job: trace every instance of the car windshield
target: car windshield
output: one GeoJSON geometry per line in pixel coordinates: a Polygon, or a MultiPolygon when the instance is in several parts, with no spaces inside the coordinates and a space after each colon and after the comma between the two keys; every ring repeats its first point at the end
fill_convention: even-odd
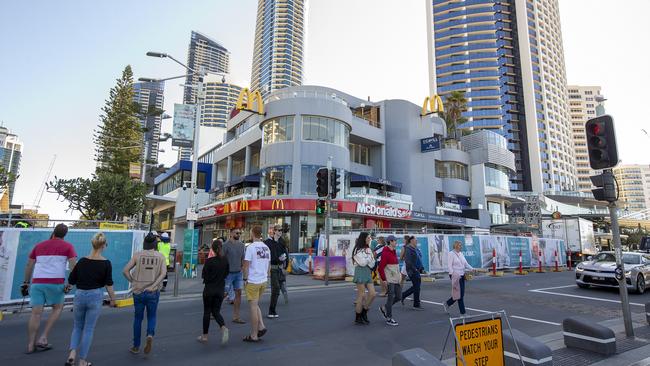
{"type": "Polygon", "coordinates": [[[599,253],[599,254],[595,256],[593,260],[596,262],[615,262],[615,258],[614,254],[610,253],[599,253]]]}
{"type": "Polygon", "coordinates": [[[624,264],[640,264],[640,257],[639,255],[631,254],[623,254],[623,257],[622,257],[624,264]]]}

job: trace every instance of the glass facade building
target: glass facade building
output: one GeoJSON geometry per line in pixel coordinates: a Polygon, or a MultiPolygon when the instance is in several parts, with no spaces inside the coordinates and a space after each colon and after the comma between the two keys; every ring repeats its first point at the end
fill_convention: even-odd
{"type": "Polygon", "coordinates": [[[431,94],[439,94],[443,99],[453,91],[463,91],[467,100],[467,111],[462,114],[467,120],[458,127],[464,129],[490,129],[505,137],[508,149],[515,154],[516,172],[510,176],[510,189],[514,191],[532,191],[539,192],[575,190],[577,186],[575,159],[568,116],[566,80],[557,0],[512,0],[506,1],[484,0],[429,0],[427,4],[429,21],[429,58],[431,94]]]}
{"type": "Polygon", "coordinates": [[[302,84],[303,72],[305,19],[304,14],[305,5],[303,0],[259,0],[255,32],[254,47],[252,66],[251,89],[260,91],[264,97],[274,90],[302,84]]]}
{"type": "Polygon", "coordinates": [[[159,142],[161,131],[162,116],[156,113],[162,111],[164,103],[164,82],[138,82],[134,84],[134,100],[140,107],[140,124],[144,131],[144,142],[147,147],[147,152],[146,161],[153,164],[158,164],[159,142]]]}

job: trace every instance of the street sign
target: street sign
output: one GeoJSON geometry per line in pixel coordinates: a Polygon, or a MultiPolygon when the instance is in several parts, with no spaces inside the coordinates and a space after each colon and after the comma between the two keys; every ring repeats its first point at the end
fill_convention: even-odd
{"type": "Polygon", "coordinates": [[[196,221],[198,220],[198,213],[196,212],[191,208],[187,208],[186,213],[186,220],[189,221],[191,220],[196,221]]]}
{"type": "Polygon", "coordinates": [[[455,330],[457,343],[456,354],[456,365],[463,365],[464,359],[464,365],[487,366],[504,366],[504,355],[502,325],[500,318],[496,318],[468,323],[460,323],[455,325],[455,330]],[[458,352],[462,350],[462,357],[458,352]]]}
{"type": "Polygon", "coordinates": [[[624,278],[623,274],[623,270],[620,265],[615,268],[614,274],[615,272],[615,277],[618,281],[622,281],[624,278]]]}
{"type": "Polygon", "coordinates": [[[423,153],[433,151],[440,150],[440,137],[439,135],[435,135],[432,137],[421,139],[420,138],[421,146],[421,153],[423,153]]]}
{"type": "Polygon", "coordinates": [[[102,230],[127,230],[128,228],[127,224],[113,223],[107,223],[103,222],[99,224],[99,229],[102,230]]]}
{"type": "Polygon", "coordinates": [[[129,165],[129,174],[130,178],[136,179],[140,179],[141,177],[141,164],[138,162],[130,162],[129,165]]]}

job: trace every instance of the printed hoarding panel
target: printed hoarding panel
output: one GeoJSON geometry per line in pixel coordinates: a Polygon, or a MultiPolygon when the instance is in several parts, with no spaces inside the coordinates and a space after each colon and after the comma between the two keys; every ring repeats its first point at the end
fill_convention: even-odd
{"type": "Polygon", "coordinates": [[[519,267],[519,257],[521,253],[523,267],[531,267],[531,257],[530,238],[526,237],[507,237],[508,254],[511,259],[511,266],[515,267],[519,267]]]}
{"type": "Polygon", "coordinates": [[[481,260],[481,254],[480,241],[479,236],[465,235],[450,235],[446,237],[448,245],[447,246],[449,251],[452,251],[453,249],[454,242],[458,241],[463,244],[461,251],[470,265],[475,268],[481,268],[482,265],[481,260]]]}
{"type": "Polygon", "coordinates": [[[429,271],[433,273],[448,272],[448,249],[445,243],[445,236],[441,234],[437,234],[428,236],[429,248],[429,271]]]}
{"type": "MultiPolygon", "coordinates": [[[[333,256],[329,258],[329,280],[341,280],[345,279],[346,273],[346,261],[345,257],[339,256],[333,256]]],[[[322,256],[317,256],[313,258],[313,266],[314,271],[313,276],[316,279],[324,279],[326,271],[326,257],[322,256]]]]}
{"type": "Polygon", "coordinates": [[[492,268],[494,250],[496,253],[496,264],[499,269],[511,267],[512,265],[507,245],[507,237],[499,236],[484,235],[479,237],[480,239],[481,248],[482,268],[492,268]]]}

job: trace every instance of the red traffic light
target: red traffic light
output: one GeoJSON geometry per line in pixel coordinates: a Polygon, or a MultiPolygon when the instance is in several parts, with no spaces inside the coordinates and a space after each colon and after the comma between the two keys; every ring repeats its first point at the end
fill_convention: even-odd
{"type": "Polygon", "coordinates": [[[612,117],[608,115],[603,115],[587,121],[585,126],[590,167],[595,170],[610,168],[618,165],[618,156],[614,124],[612,117]]]}
{"type": "Polygon", "coordinates": [[[597,122],[590,125],[589,127],[591,134],[596,135],[600,135],[604,133],[604,126],[600,123],[597,122]]]}

